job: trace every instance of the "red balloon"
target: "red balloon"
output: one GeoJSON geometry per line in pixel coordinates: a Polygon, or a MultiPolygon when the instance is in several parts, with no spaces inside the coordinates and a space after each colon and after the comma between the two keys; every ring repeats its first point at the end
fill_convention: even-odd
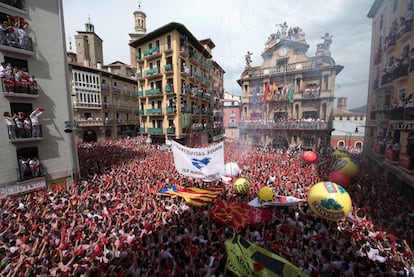
{"type": "Polygon", "coordinates": [[[307,163],[312,163],[316,162],[317,158],[317,154],[315,152],[311,151],[306,151],[302,153],[302,159],[307,163]]]}
{"type": "Polygon", "coordinates": [[[339,171],[333,171],[329,174],[328,179],[328,180],[335,183],[340,185],[345,188],[349,187],[351,184],[351,177],[347,174],[343,172],[339,171]]]}

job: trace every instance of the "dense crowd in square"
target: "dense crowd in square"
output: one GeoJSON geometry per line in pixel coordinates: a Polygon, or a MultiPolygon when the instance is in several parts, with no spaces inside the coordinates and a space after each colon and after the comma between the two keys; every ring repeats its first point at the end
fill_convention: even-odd
{"type": "MultiPolygon", "coordinates": [[[[236,194],[230,184],[224,184],[221,180],[207,183],[202,180],[182,176],[175,170],[172,152],[159,145],[145,143],[145,136],[98,143],[80,144],[78,148],[82,180],[77,181],[73,186],[51,188],[0,200],[0,276],[233,276],[226,268],[226,253],[223,242],[233,236],[232,227],[218,224],[208,214],[214,203],[201,207],[188,206],[182,198],[160,196],[155,193],[168,184],[205,188],[218,185],[224,188],[219,198],[231,201],[248,201],[256,197],[259,188],[266,185],[271,186],[277,195],[290,195],[306,200],[308,192],[312,185],[326,179],[331,169],[332,156],[319,154],[317,163],[311,164],[304,163],[299,153],[281,153],[270,147],[260,147],[233,141],[225,141],[225,162],[237,162],[241,169],[240,176],[250,181],[250,192],[246,195],[236,194]]],[[[351,196],[353,207],[349,216],[341,221],[327,221],[314,214],[308,207],[306,201],[294,207],[272,207],[272,219],[259,225],[246,227],[241,233],[246,239],[283,257],[311,276],[414,276],[414,259],[412,249],[414,245],[414,221],[413,204],[406,201],[382,178],[372,173],[363,158],[359,158],[360,174],[347,189],[351,196]]]]}

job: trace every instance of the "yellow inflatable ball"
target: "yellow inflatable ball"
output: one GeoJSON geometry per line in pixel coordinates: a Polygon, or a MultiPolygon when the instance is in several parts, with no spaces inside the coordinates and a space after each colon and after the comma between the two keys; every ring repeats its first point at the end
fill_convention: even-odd
{"type": "Polygon", "coordinates": [[[312,186],[308,194],[308,204],[312,211],[318,216],[327,220],[334,221],[338,221],[346,217],[351,212],[352,202],[350,196],[346,190],[341,186],[332,182],[326,181],[324,182],[320,182],[312,186]]]}
{"type": "Polygon", "coordinates": [[[338,149],[333,152],[333,158],[335,159],[339,159],[347,157],[349,157],[352,155],[345,149],[338,149]]]}
{"type": "Polygon", "coordinates": [[[357,163],[352,159],[348,157],[343,157],[345,158],[341,158],[335,161],[333,166],[334,168],[334,170],[339,171],[346,174],[352,178],[356,177],[359,173],[359,171],[357,163]]]}
{"type": "Polygon", "coordinates": [[[233,184],[234,189],[236,193],[241,194],[247,194],[249,190],[250,186],[250,183],[244,178],[238,178],[233,184]]]}
{"type": "Polygon", "coordinates": [[[261,188],[260,188],[258,192],[258,194],[259,202],[262,203],[270,201],[273,201],[275,194],[274,196],[274,192],[272,188],[265,186],[261,188]]]}

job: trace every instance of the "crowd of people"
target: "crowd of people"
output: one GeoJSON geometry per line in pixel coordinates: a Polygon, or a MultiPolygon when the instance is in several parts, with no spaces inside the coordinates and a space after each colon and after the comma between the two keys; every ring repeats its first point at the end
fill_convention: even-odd
{"type": "MultiPolygon", "coordinates": [[[[224,241],[233,237],[232,227],[218,224],[208,214],[214,203],[201,207],[188,206],[180,197],[159,196],[155,193],[168,184],[206,188],[213,186],[224,187],[219,198],[230,201],[248,201],[256,197],[258,189],[265,185],[271,186],[277,195],[290,195],[306,200],[308,191],[313,184],[326,179],[331,169],[332,156],[320,154],[316,163],[308,164],[303,161],[299,153],[281,153],[269,147],[263,148],[232,141],[225,141],[225,162],[237,162],[241,169],[240,176],[250,181],[250,190],[247,195],[236,194],[231,185],[219,181],[206,183],[202,180],[182,176],[175,169],[173,155],[168,148],[145,144],[145,136],[98,143],[79,144],[79,156],[82,179],[70,186],[50,188],[15,197],[2,199],[0,203],[0,276],[234,276],[226,268],[226,255],[224,241]]],[[[272,219],[256,226],[248,226],[240,233],[248,240],[283,257],[311,276],[414,276],[414,259],[412,249],[414,242],[414,220],[413,205],[401,198],[397,192],[380,177],[370,173],[368,165],[361,158],[359,162],[360,174],[347,189],[354,205],[349,216],[339,221],[327,221],[314,214],[308,207],[306,201],[294,207],[272,207],[272,219]]]]}

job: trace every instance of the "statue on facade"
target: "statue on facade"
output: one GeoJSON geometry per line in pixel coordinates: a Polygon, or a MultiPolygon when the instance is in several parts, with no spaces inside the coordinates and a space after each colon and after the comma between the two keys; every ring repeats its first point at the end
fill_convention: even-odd
{"type": "Polygon", "coordinates": [[[334,36],[332,36],[328,33],[326,33],[325,36],[321,37],[323,38],[320,38],[324,40],[323,45],[325,49],[329,49],[330,46],[332,42],[332,37],[334,36]]]}
{"type": "Polygon", "coordinates": [[[284,24],[279,24],[279,25],[281,29],[281,38],[285,38],[287,35],[288,26],[286,22],[282,23],[284,24]]]}
{"type": "Polygon", "coordinates": [[[252,61],[251,57],[253,53],[252,53],[249,51],[247,51],[247,54],[245,56],[246,63],[246,67],[251,67],[251,65],[250,65],[252,61]]]}
{"type": "Polygon", "coordinates": [[[321,37],[322,40],[323,38],[323,42],[318,44],[317,43],[317,47],[316,56],[330,56],[330,49],[329,51],[330,46],[332,43],[332,38],[333,36],[328,33],[326,33],[325,36],[321,37]]]}

